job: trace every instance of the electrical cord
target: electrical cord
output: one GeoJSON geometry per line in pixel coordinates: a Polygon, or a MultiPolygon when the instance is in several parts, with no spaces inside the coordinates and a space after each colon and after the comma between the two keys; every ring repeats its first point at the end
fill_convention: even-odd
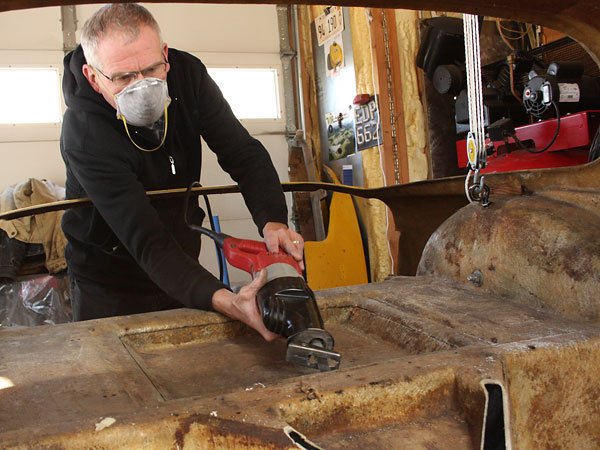
{"type": "Polygon", "coordinates": [[[600,126],[599,126],[596,131],[595,135],[590,146],[589,154],[588,158],[588,162],[592,162],[600,157],[600,126]]]}
{"type": "Polygon", "coordinates": [[[532,25],[527,23],[523,24],[517,23],[518,29],[511,28],[503,25],[501,19],[496,19],[496,28],[501,38],[508,47],[512,50],[516,50],[514,45],[508,41],[520,42],[523,49],[526,47],[532,49],[538,46],[538,43],[532,25]],[[521,28],[524,24],[525,29],[521,28]],[[526,37],[528,42],[525,42],[526,37]]]}
{"type": "Polygon", "coordinates": [[[501,27],[500,22],[498,19],[496,22],[496,26],[499,34],[504,43],[512,50],[513,50],[514,52],[515,48],[508,40],[504,34],[501,27]]]}
{"type": "Polygon", "coordinates": [[[521,39],[527,32],[527,30],[519,29],[518,30],[504,25],[502,24],[502,20],[498,19],[497,18],[496,22],[500,28],[504,31],[515,34],[517,36],[507,36],[506,35],[507,39],[516,40],[521,39]]]}
{"type": "Polygon", "coordinates": [[[560,128],[560,113],[557,105],[555,101],[552,101],[552,105],[554,106],[556,112],[557,124],[556,128],[555,133],[552,139],[543,149],[539,150],[532,149],[527,147],[520,141],[515,133],[511,135],[515,141],[522,149],[532,153],[536,154],[544,152],[550,148],[554,143],[559,134],[560,128]]]}
{"type": "MultiPolygon", "coordinates": [[[[184,221],[187,226],[191,228],[188,219],[188,206],[190,197],[191,189],[194,187],[202,187],[201,183],[195,181],[188,186],[184,199],[184,209],[183,211],[184,221]]],[[[203,194],[205,202],[211,228],[212,231],[216,232],[216,228],[209,200],[207,194],[203,194]]],[[[217,253],[219,268],[219,281],[223,282],[224,274],[224,263],[221,251],[217,248],[217,253]]]]}

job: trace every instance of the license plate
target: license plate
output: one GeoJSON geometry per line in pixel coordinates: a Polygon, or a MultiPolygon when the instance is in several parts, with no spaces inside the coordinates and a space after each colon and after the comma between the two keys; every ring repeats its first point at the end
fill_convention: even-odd
{"type": "Polygon", "coordinates": [[[380,145],[382,144],[381,131],[377,102],[373,99],[366,104],[362,105],[357,105],[354,107],[355,125],[355,134],[357,150],[361,150],[380,145]]]}

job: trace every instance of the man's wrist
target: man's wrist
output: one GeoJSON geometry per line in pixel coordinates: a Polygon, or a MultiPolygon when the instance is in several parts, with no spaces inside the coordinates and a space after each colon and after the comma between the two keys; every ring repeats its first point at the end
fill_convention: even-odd
{"type": "Polygon", "coordinates": [[[230,290],[223,288],[214,292],[212,296],[212,306],[214,310],[230,317],[232,312],[232,301],[235,296],[230,290]]]}

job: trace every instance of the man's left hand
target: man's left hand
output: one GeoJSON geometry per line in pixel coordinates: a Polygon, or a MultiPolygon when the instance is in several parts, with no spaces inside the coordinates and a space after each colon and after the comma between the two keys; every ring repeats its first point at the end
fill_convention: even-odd
{"type": "Polygon", "coordinates": [[[262,230],[264,238],[268,251],[275,253],[279,252],[279,248],[281,248],[291,255],[299,264],[301,269],[304,270],[303,255],[304,241],[301,235],[293,230],[288,228],[286,224],[274,222],[268,222],[262,230]]]}

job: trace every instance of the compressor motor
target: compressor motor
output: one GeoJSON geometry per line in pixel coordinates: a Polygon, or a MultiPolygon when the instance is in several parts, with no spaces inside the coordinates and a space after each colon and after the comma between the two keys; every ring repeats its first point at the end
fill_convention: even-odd
{"type": "Polygon", "coordinates": [[[584,69],[583,64],[576,62],[552,62],[547,69],[546,74],[540,75],[534,71],[529,72],[529,80],[525,85],[523,91],[523,102],[527,113],[539,118],[546,118],[554,114],[552,104],[556,107],[557,114],[563,114],[576,112],[588,109],[600,109],[600,78],[583,75],[584,69]]]}

